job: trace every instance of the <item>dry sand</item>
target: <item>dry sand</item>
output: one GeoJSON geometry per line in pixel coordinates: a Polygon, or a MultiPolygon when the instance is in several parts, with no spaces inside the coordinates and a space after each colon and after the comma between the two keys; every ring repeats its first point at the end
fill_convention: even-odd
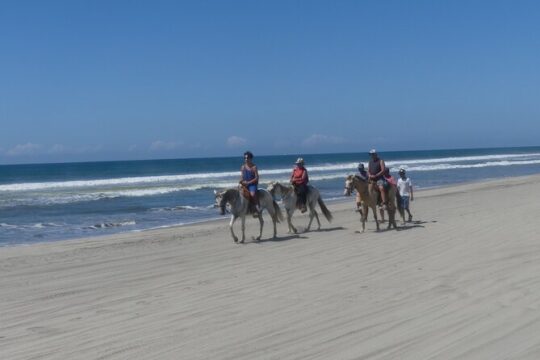
{"type": "MultiPolygon", "coordinates": [[[[0,248],[0,359],[423,359],[540,359],[540,226],[537,218],[540,211],[540,177],[532,176],[418,192],[412,207],[415,222],[397,231],[374,232],[375,224],[370,220],[365,233],[360,233],[359,215],[353,211],[354,200],[330,206],[336,220],[319,231],[286,236],[286,224],[279,224],[279,240],[267,240],[272,231],[267,220],[262,242],[249,241],[256,232],[256,220],[248,219],[248,243],[236,246],[230,237],[226,221],[82,240],[0,248]]],[[[306,217],[296,215],[295,224],[306,225],[306,217]]]]}

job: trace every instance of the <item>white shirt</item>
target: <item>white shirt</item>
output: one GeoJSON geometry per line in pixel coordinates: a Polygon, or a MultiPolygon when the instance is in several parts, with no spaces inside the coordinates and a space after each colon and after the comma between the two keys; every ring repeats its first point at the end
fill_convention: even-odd
{"type": "Polygon", "coordinates": [[[401,196],[410,196],[411,189],[412,187],[412,183],[410,179],[411,178],[406,177],[408,178],[402,179],[401,176],[398,180],[397,185],[399,192],[401,196]]]}

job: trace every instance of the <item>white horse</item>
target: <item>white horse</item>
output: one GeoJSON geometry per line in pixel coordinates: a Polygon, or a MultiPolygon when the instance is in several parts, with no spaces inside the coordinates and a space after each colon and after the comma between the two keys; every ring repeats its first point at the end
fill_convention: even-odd
{"type": "MultiPolygon", "coordinates": [[[[216,199],[216,204],[220,209],[221,216],[225,214],[225,209],[227,204],[230,204],[231,220],[229,226],[234,242],[237,243],[238,239],[233,230],[233,225],[237,218],[241,217],[241,223],[242,235],[240,243],[245,242],[245,217],[250,213],[249,208],[249,200],[242,194],[242,190],[232,188],[222,191],[223,192],[214,191],[216,199]]],[[[263,210],[266,209],[272,218],[273,224],[273,238],[276,238],[277,231],[276,227],[276,223],[284,219],[278,204],[273,199],[269,192],[260,188],[257,192],[260,208],[261,209],[257,217],[258,217],[260,224],[260,232],[256,240],[260,240],[262,234],[264,222],[262,215],[263,210]]]]}
{"type": "MultiPolygon", "coordinates": [[[[268,192],[274,197],[275,196],[281,197],[284,206],[287,214],[287,221],[289,229],[289,233],[293,232],[297,234],[297,230],[293,225],[291,219],[293,214],[297,207],[297,196],[292,185],[286,186],[278,182],[271,182],[267,188],[268,192]]],[[[333,217],[331,213],[323,201],[318,190],[314,186],[308,185],[308,191],[306,199],[307,206],[309,210],[309,215],[310,219],[306,231],[309,231],[314,217],[316,218],[318,225],[317,230],[320,230],[321,225],[318,214],[315,207],[318,202],[322,212],[328,221],[331,222],[333,217]]]]}

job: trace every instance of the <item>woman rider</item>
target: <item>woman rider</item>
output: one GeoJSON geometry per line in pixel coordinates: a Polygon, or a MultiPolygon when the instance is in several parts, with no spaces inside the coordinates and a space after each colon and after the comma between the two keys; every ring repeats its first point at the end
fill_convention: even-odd
{"type": "Polygon", "coordinates": [[[241,173],[240,184],[248,189],[250,196],[249,200],[251,209],[254,216],[258,216],[259,212],[260,212],[258,203],[257,194],[257,188],[259,177],[257,167],[252,161],[253,159],[253,154],[249,151],[244,152],[244,163],[241,167],[241,173]]]}
{"type": "Polygon", "coordinates": [[[298,158],[295,164],[295,167],[291,175],[290,181],[293,186],[298,197],[298,204],[302,213],[307,211],[306,205],[306,201],[308,189],[308,181],[309,181],[307,169],[304,166],[304,161],[302,158],[298,158]]]}

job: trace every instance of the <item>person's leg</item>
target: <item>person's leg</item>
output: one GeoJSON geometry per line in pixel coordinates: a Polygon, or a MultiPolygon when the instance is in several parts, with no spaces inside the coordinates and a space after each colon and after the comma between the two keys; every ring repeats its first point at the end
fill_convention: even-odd
{"type": "Polygon", "coordinates": [[[409,196],[405,196],[407,197],[403,197],[403,206],[404,210],[406,210],[408,214],[408,220],[409,222],[412,221],[412,215],[409,209],[410,204],[409,199],[410,199],[409,196]]]}
{"type": "Polygon", "coordinates": [[[254,216],[259,214],[258,213],[260,212],[257,195],[257,188],[253,186],[251,186],[249,190],[250,190],[250,200],[252,207],[252,211],[253,209],[254,216]]]}
{"type": "Polygon", "coordinates": [[[307,191],[307,185],[302,185],[300,188],[300,194],[299,194],[301,201],[301,212],[305,212],[307,209],[306,205],[307,191]]]}
{"type": "Polygon", "coordinates": [[[387,200],[386,199],[386,192],[383,185],[382,185],[380,186],[379,187],[379,191],[381,195],[381,199],[383,204],[386,204],[387,200]]]}

